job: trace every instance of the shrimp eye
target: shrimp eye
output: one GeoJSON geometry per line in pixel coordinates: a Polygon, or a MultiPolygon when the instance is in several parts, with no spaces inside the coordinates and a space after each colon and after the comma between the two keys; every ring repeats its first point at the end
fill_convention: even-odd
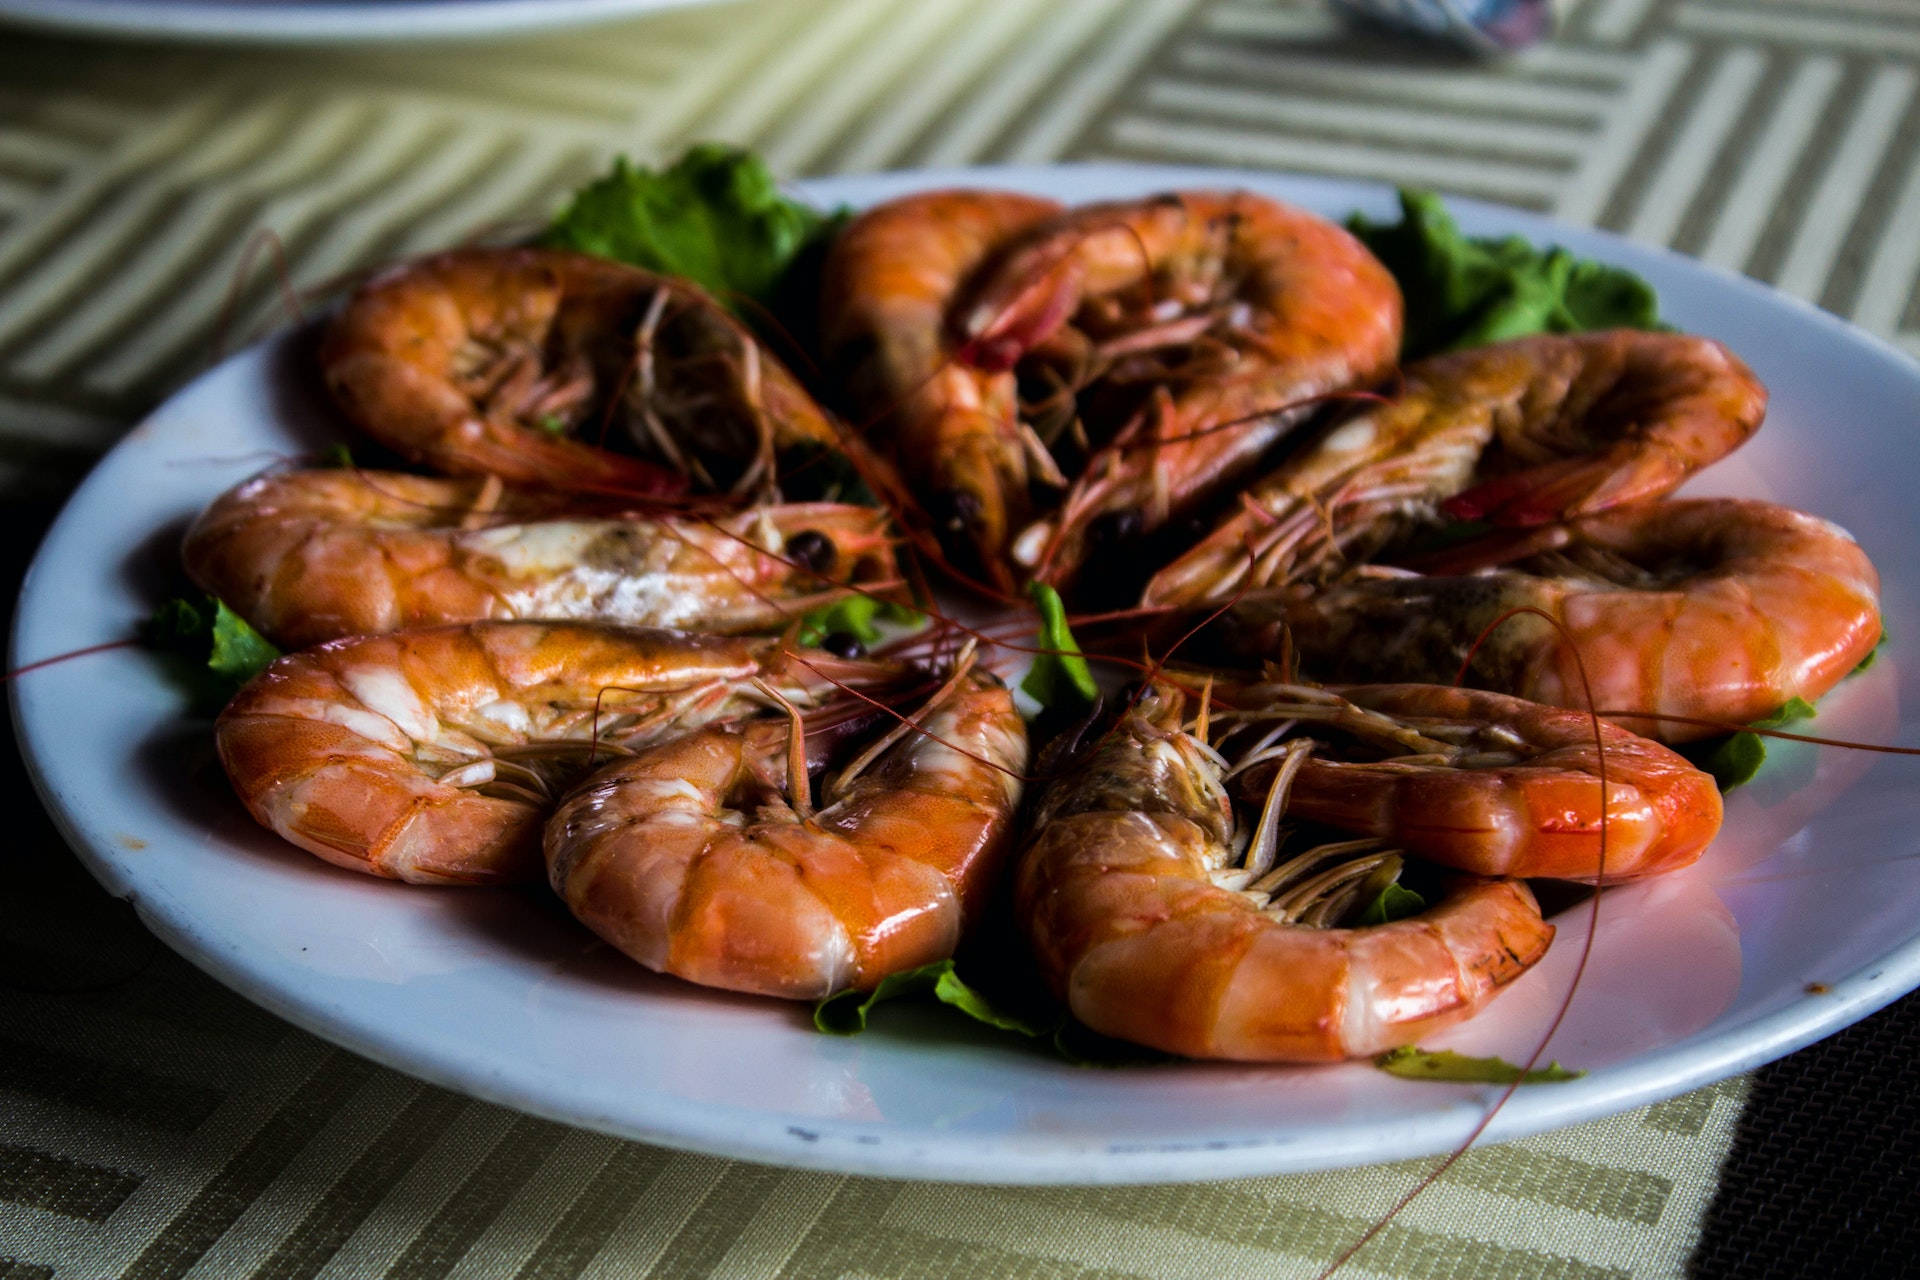
{"type": "Polygon", "coordinates": [[[983,512],[983,504],[977,494],[964,490],[952,490],[942,494],[934,495],[929,504],[938,524],[955,533],[964,532],[978,522],[983,512]]]}
{"type": "Polygon", "coordinates": [[[804,530],[788,538],[785,544],[786,557],[803,567],[814,572],[824,571],[831,566],[835,557],[835,546],[828,536],[816,530],[804,530]]]}
{"type": "Polygon", "coordinates": [[[823,638],[820,647],[837,656],[848,659],[858,659],[866,656],[866,647],[857,637],[847,632],[833,632],[823,638]]]}
{"type": "Polygon", "coordinates": [[[1105,513],[1090,523],[1087,538],[1090,545],[1098,547],[1112,547],[1131,540],[1140,533],[1142,524],[1140,514],[1131,508],[1105,513]]]}

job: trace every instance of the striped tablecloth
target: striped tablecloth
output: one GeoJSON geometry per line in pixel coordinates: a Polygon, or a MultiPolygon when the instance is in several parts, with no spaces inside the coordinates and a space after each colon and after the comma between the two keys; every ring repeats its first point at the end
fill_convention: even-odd
{"type": "MultiPolygon", "coordinates": [[[[71,40],[0,30],[0,482],[8,599],[39,529],[91,461],[180,380],[282,316],[271,253],[248,252],[256,229],[272,229],[296,286],[548,212],[557,194],[619,152],[654,161],[702,138],[749,144],[787,174],[1061,158],[1205,161],[1420,183],[1606,226],[1765,279],[1920,352],[1920,7],[1907,0],[1568,0],[1555,42],[1495,65],[1349,34],[1305,0],[796,0],[701,7],[575,33],[495,44],[350,50],[198,49],[71,40]]],[[[782,1171],[622,1142],[453,1096],[329,1046],[248,1005],[168,954],[78,869],[8,763],[13,810],[0,915],[0,1277],[938,1277],[1306,1276],[1319,1272],[1424,1173],[1427,1163],[1173,1188],[997,1190],[782,1171]]],[[[1417,1277],[1675,1275],[1685,1268],[1751,1087],[1744,1077],[1597,1123],[1467,1155],[1346,1268],[1345,1274],[1417,1277]]]]}

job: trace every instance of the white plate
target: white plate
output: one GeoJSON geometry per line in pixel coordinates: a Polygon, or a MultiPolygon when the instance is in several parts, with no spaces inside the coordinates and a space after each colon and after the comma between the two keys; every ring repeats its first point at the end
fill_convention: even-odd
{"type": "MultiPolygon", "coordinates": [[[[711,993],[647,974],[606,949],[533,894],[410,889],[333,869],[257,830],[228,793],[206,739],[150,656],[124,649],[43,669],[12,685],[21,741],[51,810],[91,871],[170,945],[240,992],[314,1032],[416,1076],[545,1116],[668,1145],[771,1162],[868,1174],[999,1182],[1113,1183],[1217,1178],[1338,1166],[1441,1151],[1462,1141],[1496,1094],[1489,1088],[1402,1082],[1360,1064],[1314,1069],[1197,1064],[1085,1071],[928,1015],[894,1019],[854,1040],[816,1035],[801,1008],[711,993]]],[[[1604,895],[1592,963],[1548,1054],[1590,1072],[1575,1083],[1522,1089],[1493,1121],[1487,1140],[1514,1137],[1656,1100],[1768,1060],[1858,1019],[1920,983],[1920,838],[1912,822],[1920,764],[1853,753],[1778,747],[1763,780],[1734,794],[1724,835],[1694,869],[1604,895]]],[[[1458,202],[1459,218],[1472,233],[1516,232],[1630,266],[1658,285],[1673,323],[1723,338],[1750,360],[1774,391],[1769,426],[1695,491],[1764,494],[1846,521],[1885,570],[1890,654],[1832,694],[1817,723],[1824,732],[1874,741],[1920,740],[1896,706],[1917,705],[1901,648],[1920,636],[1911,564],[1920,560],[1912,509],[1920,462],[1906,435],[1920,419],[1920,368],[1825,314],[1689,261],[1511,211],[1458,202]]],[[[216,493],[279,456],[316,447],[341,430],[315,397],[297,340],[284,338],[235,357],[187,387],[132,433],[83,484],[45,542],[23,588],[12,660],[30,661],[128,635],[168,580],[182,523],[216,493]]],[[[1392,208],[1388,192],[1349,183],[1211,171],[1094,167],[843,179],[808,188],[818,201],[860,204],[933,182],[1011,185],[1077,200],[1202,184],[1242,184],[1331,214],[1392,208]]],[[[1589,927],[1579,909],[1563,916],[1553,952],[1478,1021],[1433,1042],[1523,1057],[1560,1003],[1589,927]]]]}
{"type": "Polygon", "coordinates": [[[587,24],[702,3],[710,0],[0,0],[0,20],[55,30],[104,36],[196,41],[280,43],[347,43],[478,37],[587,24]]]}

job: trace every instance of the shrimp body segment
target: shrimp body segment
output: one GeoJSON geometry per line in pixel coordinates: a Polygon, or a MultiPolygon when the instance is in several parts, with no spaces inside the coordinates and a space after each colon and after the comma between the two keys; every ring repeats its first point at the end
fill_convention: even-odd
{"type": "Polygon", "coordinates": [[[1017,866],[1016,910],[1047,982],[1078,1018],[1097,1031],[1187,1056],[1301,1062],[1333,1061],[1394,1048],[1469,1016],[1543,955],[1554,933],[1522,881],[1459,878],[1436,906],[1413,918],[1361,928],[1320,928],[1282,918],[1258,900],[1239,871],[1238,827],[1218,754],[1187,727],[1188,702],[1179,688],[1163,683],[1152,686],[1074,770],[1052,785],[1038,807],[1034,836],[1017,866]]]}
{"type": "Polygon", "coordinates": [[[883,512],[827,503],[759,506],[711,518],[598,514],[577,499],[475,479],[435,479],[390,472],[315,470],[257,476],[216,499],[189,530],[182,552],[189,576],[285,648],[303,648],[326,640],[437,624],[495,619],[589,620],[635,626],[681,627],[718,634],[777,630],[797,615],[860,588],[885,589],[897,576],[883,512]]]}
{"type": "Polygon", "coordinates": [[[477,248],[452,251],[397,266],[363,284],[332,324],[319,350],[322,374],[338,405],[358,428],[413,461],[453,475],[495,474],[510,482],[566,490],[645,496],[680,492],[688,478],[745,492],[771,482],[775,450],[797,444],[837,448],[836,427],[788,371],[711,298],[691,284],[588,255],[533,248],[477,248]]]}
{"type": "Polygon", "coordinates": [[[1695,336],[1622,330],[1571,335],[1541,335],[1427,358],[1408,367],[1393,398],[1332,425],[1316,441],[1254,484],[1208,537],[1156,575],[1145,592],[1144,603],[1174,605],[1223,600],[1240,589],[1325,580],[1414,530],[1458,519],[1521,526],[1574,518],[1661,496],[1750,437],[1763,418],[1767,394],[1749,369],[1719,343],[1695,336]]]}
{"type": "MultiPolygon", "coordinates": [[[[1372,735],[1373,750],[1354,760],[1319,750],[1307,757],[1290,784],[1288,814],[1383,839],[1410,853],[1475,875],[1565,879],[1612,884],[1679,869],[1698,859],[1718,832],[1723,813],[1720,792],[1712,777],[1666,747],[1603,721],[1597,729],[1590,715],[1486,691],[1416,684],[1335,687],[1322,693],[1283,686],[1234,693],[1236,700],[1252,694],[1274,718],[1277,705],[1304,692],[1314,695],[1297,707],[1303,734],[1372,735]],[[1315,707],[1327,693],[1336,696],[1331,706],[1315,707]]],[[[1236,776],[1237,793],[1264,794],[1273,767],[1255,766],[1236,776]]]]}
{"type": "MultiPolygon", "coordinates": [[[[1222,618],[1228,647],[1251,657],[1279,652],[1282,629],[1309,672],[1327,679],[1453,681],[1465,662],[1469,682],[1549,704],[1584,709],[1590,685],[1595,709],[1630,728],[1667,742],[1688,741],[1762,718],[1794,698],[1817,700],[1864,659],[1881,637],[1877,572],[1846,531],[1822,519],[1756,500],[1693,499],[1642,504],[1537,532],[1518,547],[1495,540],[1503,554],[1526,551],[1487,571],[1439,576],[1358,577],[1317,593],[1294,589],[1247,595],[1222,618]],[[1659,716],[1700,718],[1713,724],[1691,725],[1659,716]]],[[[1458,568],[1473,564],[1470,546],[1454,553],[1458,568]]]]}
{"type": "MultiPolygon", "coordinates": [[[[280,659],[238,693],[215,723],[218,754],[239,797],[256,820],[303,849],[339,866],[414,883],[503,883],[538,878],[540,827],[559,791],[591,764],[658,738],[770,705],[750,682],[760,677],[787,688],[790,699],[807,702],[828,686],[804,670],[791,674],[776,644],[576,623],[483,622],[338,641],[280,659]]],[[[815,654],[860,682],[893,678],[898,669],[872,662],[850,671],[840,660],[815,654]]]]}
{"type": "Polygon", "coordinates": [[[822,340],[866,429],[896,463],[947,541],[974,546],[989,574],[1004,574],[995,552],[1029,512],[1029,485],[1051,465],[1044,448],[1029,440],[1020,420],[1015,379],[1003,370],[982,368],[964,358],[952,311],[967,279],[1009,238],[1059,213],[1058,203],[1014,192],[983,190],[943,190],[905,196],[862,213],[837,237],[823,270],[822,340]]]}
{"type": "Polygon", "coordinates": [[[545,849],[552,886],[587,926],[646,967],[710,986],[788,998],[815,999],[952,955],[965,921],[977,910],[1010,836],[1027,750],[1025,730],[1006,689],[988,674],[965,670],[915,722],[860,768],[827,778],[823,808],[796,812],[783,763],[790,728],[780,720],[707,730],[646,750],[593,776],[564,802],[546,827],[545,849]]]}

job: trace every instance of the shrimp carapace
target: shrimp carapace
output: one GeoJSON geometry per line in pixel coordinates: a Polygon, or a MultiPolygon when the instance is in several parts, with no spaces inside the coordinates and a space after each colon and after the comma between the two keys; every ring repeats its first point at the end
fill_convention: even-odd
{"type": "Polygon", "coordinates": [[[1048,453],[1022,421],[1013,378],[980,368],[963,355],[965,338],[956,328],[955,298],[983,263],[1013,236],[1060,213],[1056,202],[1005,190],[942,190],[907,195],[864,212],[836,236],[822,272],[822,343],[847,405],[874,443],[895,463],[921,510],[900,513],[927,522],[951,551],[1010,591],[1015,587],[996,551],[1030,514],[1029,491],[1057,478],[1048,453]]]}
{"type": "Polygon", "coordinates": [[[1229,791],[1244,804],[1282,806],[1287,816],[1386,841],[1409,854],[1474,874],[1614,883],[1677,870],[1698,859],[1719,830],[1723,807],[1715,779],[1659,743],[1578,712],[1486,691],[1422,684],[1330,687],[1260,684],[1223,687],[1213,719],[1215,746],[1232,765],[1229,791]]]}
{"type": "Polygon", "coordinates": [[[1206,642],[1258,663],[1290,649],[1310,676],[1331,680],[1454,681],[1464,668],[1467,682],[1545,703],[1584,710],[1589,686],[1598,711],[1663,742],[1689,741],[1768,716],[1796,697],[1813,702],[1860,664],[1881,637],[1877,572],[1848,533],[1825,520],[1764,502],[1733,499],[1675,499],[1626,507],[1583,520],[1465,544],[1446,551],[1447,575],[1356,575],[1320,591],[1297,587],[1245,594],[1210,629],[1206,642]],[[1713,722],[1703,727],[1659,718],[1688,717],[1713,722]]]}
{"type": "Polygon", "coordinates": [[[859,591],[885,591],[900,581],[883,511],[825,503],[761,505],[711,517],[625,514],[600,500],[506,486],[494,478],[442,479],[351,469],[273,472],[248,481],[216,499],[189,530],[182,551],[188,575],[284,648],[300,648],[336,638],[446,623],[501,619],[581,620],[729,634],[779,630],[806,611],[859,591]]]}
{"type": "Polygon", "coordinates": [[[798,723],[765,720],[704,730],[640,752],[594,775],[565,800],[546,827],[545,849],[552,886],[587,926],[646,967],[710,986],[788,998],[816,999],[950,956],[987,892],[1009,839],[1027,757],[1026,732],[1008,691],[995,677],[964,663],[922,708],[824,780],[817,804],[791,750],[798,723]]]}
{"type": "Polygon", "coordinates": [[[967,442],[924,458],[920,484],[945,515],[944,533],[1006,587],[1028,577],[1066,584],[1098,546],[1150,536],[1239,477],[1325,394],[1376,381],[1392,367],[1400,339],[1401,299],[1393,277],[1352,236],[1320,218],[1247,192],[1194,191],[1050,213],[1040,202],[1004,193],[937,193],[881,206],[850,226],[830,263],[826,329],[844,364],[883,366],[866,375],[868,410],[900,408],[901,436],[967,442]],[[912,320],[849,299],[899,280],[915,286],[912,320]],[[935,274],[900,265],[930,251],[943,268],[935,274]],[[881,330],[912,324],[911,341],[881,330]],[[980,211],[953,223],[954,207],[980,211]]]}
{"type": "Polygon", "coordinates": [[[336,641],[281,658],[235,696],[214,725],[218,754],[236,791],[255,819],[301,848],[343,867],[416,883],[501,883],[538,879],[540,825],[565,787],[595,764],[667,736],[777,705],[772,691],[798,705],[816,705],[838,692],[827,677],[857,688],[897,688],[918,678],[900,663],[843,660],[824,653],[790,656],[778,642],[698,636],[681,632],[579,623],[483,622],[336,641]]]}
{"type": "Polygon", "coordinates": [[[1047,984],[1083,1023],[1102,1033],[1193,1057],[1306,1062],[1333,1061],[1396,1047],[1472,1015],[1544,954],[1554,933],[1523,881],[1445,874],[1428,887],[1435,900],[1422,914],[1382,924],[1342,927],[1341,921],[1396,869],[1397,857],[1380,839],[1343,840],[1279,860],[1280,847],[1264,835],[1278,826],[1285,804],[1236,807],[1227,784],[1230,767],[1211,743],[1213,716],[1170,681],[1154,682],[1038,801],[1030,842],[1016,865],[1015,908],[1047,984]]]}
{"type": "Polygon", "coordinates": [[[332,323],[320,348],[321,373],[337,404],[357,427],[410,460],[453,475],[495,474],[512,483],[642,497],[677,493],[688,486],[746,494],[775,490],[781,455],[798,451],[812,465],[849,447],[841,431],[786,368],[713,299],[691,283],[583,254],[533,248],[478,248],[453,251],[395,266],[362,286],[332,323]]]}
{"type": "Polygon", "coordinates": [[[1399,389],[1386,402],[1347,415],[1249,489],[1209,535],[1156,575],[1143,595],[1150,606],[1223,601],[1237,591],[1301,582],[1322,583],[1355,565],[1419,538],[1444,539],[1467,522],[1524,526],[1574,518],[1664,495],[1694,471],[1723,456],[1749,437],[1763,418],[1767,394],[1750,370],[1719,343],[1690,335],[1619,330],[1571,335],[1541,335],[1428,358],[1406,368],[1399,389]]]}

